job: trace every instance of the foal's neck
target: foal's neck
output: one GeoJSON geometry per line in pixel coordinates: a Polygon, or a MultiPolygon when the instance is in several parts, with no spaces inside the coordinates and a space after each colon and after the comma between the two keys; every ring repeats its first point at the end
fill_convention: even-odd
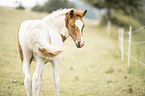
{"type": "Polygon", "coordinates": [[[64,15],[57,17],[53,18],[53,20],[51,19],[52,20],[47,19],[43,19],[48,25],[50,27],[57,31],[60,36],[63,36],[61,37],[67,39],[69,36],[68,31],[65,25],[66,25],[65,20],[65,15],[64,15]]]}

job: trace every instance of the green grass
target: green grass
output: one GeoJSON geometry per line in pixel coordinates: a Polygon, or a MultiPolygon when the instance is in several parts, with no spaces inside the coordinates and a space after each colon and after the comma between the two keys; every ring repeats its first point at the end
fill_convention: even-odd
{"type": "MultiPolygon", "coordinates": [[[[143,73],[145,72],[145,67],[141,66],[136,68],[136,63],[132,62],[131,63],[132,66],[129,68],[127,67],[126,60],[123,62],[120,61],[120,52],[118,46],[117,34],[117,30],[114,26],[112,30],[114,33],[109,40],[107,39],[105,34],[106,28],[104,27],[98,27],[89,23],[88,24],[86,20],[86,26],[84,34],[85,46],[81,49],[77,49],[73,41],[69,37],[65,44],[66,48],[62,54],[62,62],[60,66],[60,95],[63,96],[145,96],[145,77],[143,73]]],[[[40,19],[48,14],[43,13],[29,12],[0,8],[0,96],[26,96],[23,80],[24,80],[24,74],[22,70],[22,64],[18,55],[17,46],[17,30],[19,26],[24,20],[31,19],[40,19]]],[[[54,96],[54,92],[52,70],[51,66],[49,63],[45,65],[44,72],[44,83],[41,92],[41,96],[54,96]]],[[[35,68],[35,63],[32,63],[31,71],[33,75],[35,68]]]]}

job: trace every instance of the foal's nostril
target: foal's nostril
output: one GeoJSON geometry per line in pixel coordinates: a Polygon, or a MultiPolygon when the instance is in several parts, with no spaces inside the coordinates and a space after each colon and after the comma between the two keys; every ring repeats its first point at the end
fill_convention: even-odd
{"type": "Polygon", "coordinates": [[[83,44],[81,47],[83,47],[85,45],[83,44]]]}
{"type": "Polygon", "coordinates": [[[80,40],[78,43],[78,47],[80,47],[80,40]]]}

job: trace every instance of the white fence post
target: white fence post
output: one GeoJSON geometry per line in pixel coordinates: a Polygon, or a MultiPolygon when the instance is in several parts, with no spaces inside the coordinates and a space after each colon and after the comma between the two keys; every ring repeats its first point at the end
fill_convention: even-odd
{"type": "Polygon", "coordinates": [[[111,21],[108,21],[107,24],[107,37],[110,38],[111,28],[111,21]]]}
{"type": "Polygon", "coordinates": [[[124,28],[120,28],[118,29],[119,37],[119,45],[121,53],[121,61],[125,60],[124,59],[124,28]]]}
{"type": "Polygon", "coordinates": [[[121,59],[123,62],[124,58],[124,28],[122,28],[122,53],[121,57],[122,57],[121,59]]]}
{"type": "MultiPolygon", "coordinates": [[[[121,45],[120,42],[121,35],[120,34],[121,32],[120,31],[121,29],[119,27],[118,31],[118,35],[119,43],[119,49],[121,45]]],[[[121,49],[120,48],[120,50],[121,50],[121,49]]]]}
{"type": "Polygon", "coordinates": [[[131,40],[132,30],[132,26],[130,26],[129,31],[128,35],[129,33],[129,39],[128,43],[129,41],[128,52],[128,66],[130,66],[130,59],[131,47],[131,40]]]}

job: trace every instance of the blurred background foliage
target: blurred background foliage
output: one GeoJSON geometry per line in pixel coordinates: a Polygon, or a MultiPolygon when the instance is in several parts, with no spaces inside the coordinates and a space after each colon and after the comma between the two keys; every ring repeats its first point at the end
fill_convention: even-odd
{"type": "Polygon", "coordinates": [[[58,9],[63,8],[73,8],[74,6],[75,5],[71,2],[67,0],[47,0],[49,1],[45,2],[46,3],[42,6],[38,4],[32,8],[32,11],[47,12],[50,13],[58,9]]]}
{"type": "Polygon", "coordinates": [[[112,23],[116,25],[118,25],[122,27],[128,26],[127,27],[131,25],[134,27],[138,27],[142,24],[145,25],[145,22],[141,21],[145,19],[145,0],[81,0],[84,1],[87,3],[88,3],[96,8],[101,9],[106,9],[106,15],[103,17],[101,22],[104,23],[106,23],[107,20],[111,20],[112,23]]]}
{"type": "Polygon", "coordinates": [[[25,7],[23,6],[22,5],[19,1],[19,6],[15,8],[17,9],[24,10],[25,10],[25,7]]]}
{"type": "MultiPolygon", "coordinates": [[[[133,26],[134,30],[135,29],[141,26],[145,25],[145,0],[46,0],[46,1],[43,5],[37,4],[33,7],[32,8],[31,10],[34,11],[42,12],[46,12],[50,13],[58,9],[63,8],[83,8],[84,11],[85,7],[87,9],[89,9],[87,16],[93,19],[95,14],[100,15],[102,16],[100,16],[99,20],[101,25],[106,25],[108,20],[109,20],[113,23],[112,24],[116,25],[120,27],[124,27],[133,26]],[[91,9],[93,8],[97,10],[99,10],[95,12],[97,13],[93,13],[91,9]],[[99,11],[102,11],[102,9],[105,14],[102,15],[99,11]],[[92,7],[91,8],[89,7],[88,6],[88,5],[92,7]]],[[[24,9],[24,7],[20,3],[17,9],[24,9]]]]}

